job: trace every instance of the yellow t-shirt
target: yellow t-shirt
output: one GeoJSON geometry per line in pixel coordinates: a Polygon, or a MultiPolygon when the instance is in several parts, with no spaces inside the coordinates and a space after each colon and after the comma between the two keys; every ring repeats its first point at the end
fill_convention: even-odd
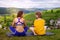
{"type": "Polygon", "coordinates": [[[34,30],[37,35],[44,35],[45,34],[45,30],[44,26],[45,24],[45,20],[41,19],[36,19],[34,22],[34,30]]]}

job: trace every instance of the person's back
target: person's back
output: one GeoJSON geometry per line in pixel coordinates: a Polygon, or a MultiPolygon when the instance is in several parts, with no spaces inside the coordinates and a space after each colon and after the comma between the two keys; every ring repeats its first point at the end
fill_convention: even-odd
{"type": "Polygon", "coordinates": [[[18,32],[23,32],[24,30],[24,19],[22,18],[15,18],[15,22],[14,20],[16,29],[18,32]]]}
{"type": "Polygon", "coordinates": [[[14,18],[14,19],[11,26],[9,28],[12,33],[9,35],[20,36],[25,36],[28,29],[28,26],[27,28],[26,23],[23,17],[23,11],[19,11],[16,18],[14,18]]]}
{"type": "Polygon", "coordinates": [[[44,29],[45,24],[45,20],[38,18],[40,19],[36,19],[34,22],[34,30],[37,35],[44,35],[45,33],[45,27],[44,29]]]}
{"type": "Polygon", "coordinates": [[[24,30],[25,25],[26,27],[25,21],[23,17],[23,11],[19,11],[16,18],[15,17],[12,23],[12,26],[15,27],[16,31],[19,32],[23,32],[24,30]]]}
{"type": "Polygon", "coordinates": [[[34,22],[34,26],[32,27],[30,27],[30,29],[33,33],[35,35],[45,35],[46,34],[46,30],[44,26],[45,26],[45,20],[40,17],[42,17],[40,12],[36,12],[35,17],[36,15],[36,18],[34,22]]]}

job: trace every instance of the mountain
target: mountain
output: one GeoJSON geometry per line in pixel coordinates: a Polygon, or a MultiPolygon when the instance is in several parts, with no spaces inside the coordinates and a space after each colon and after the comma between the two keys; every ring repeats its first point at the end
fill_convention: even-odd
{"type": "Polygon", "coordinates": [[[17,13],[17,12],[21,10],[22,11],[25,13],[34,12],[38,11],[42,11],[50,9],[55,9],[53,8],[12,8],[14,7],[10,8],[0,7],[0,14],[4,15],[5,14],[17,13]]]}

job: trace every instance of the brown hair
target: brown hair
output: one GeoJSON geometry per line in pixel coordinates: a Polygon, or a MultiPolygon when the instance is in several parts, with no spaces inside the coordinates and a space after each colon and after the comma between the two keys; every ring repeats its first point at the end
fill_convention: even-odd
{"type": "Polygon", "coordinates": [[[36,12],[36,16],[37,14],[39,18],[42,18],[41,12],[36,12]]]}
{"type": "Polygon", "coordinates": [[[17,15],[17,17],[22,17],[23,13],[23,11],[19,11],[17,15]]]}

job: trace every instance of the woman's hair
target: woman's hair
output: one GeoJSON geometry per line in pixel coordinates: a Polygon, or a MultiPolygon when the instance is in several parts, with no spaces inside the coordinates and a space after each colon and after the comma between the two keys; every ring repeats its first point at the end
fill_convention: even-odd
{"type": "Polygon", "coordinates": [[[23,11],[19,11],[17,15],[17,17],[22,17],[23,13],[23,11]]]}
{"type": "Polygon", "coordinates": [[[42,18],[41,12],[36,12],[36,15],[40,18],[42,18]]]}

